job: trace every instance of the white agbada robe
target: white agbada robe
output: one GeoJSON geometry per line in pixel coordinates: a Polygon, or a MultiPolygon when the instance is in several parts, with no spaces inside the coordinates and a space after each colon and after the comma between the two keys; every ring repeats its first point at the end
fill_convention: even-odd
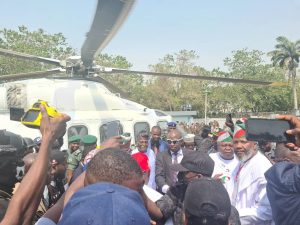
{"type": "Polygon", "coordinates": [[[232,203],[237,209],[239,213],[242,225],[264,225],[271,224],[272,218],[272,214],[270,204],[266,192],[266,184],[267,182],[265,178],[264,173],[272,166],[269,160],[261,153],[257,151],[257,154],[244,164],[240,163],[239,168],[235,176],[234,183],[234,189],[232,197],[232,203]]]}
{"type": "Polygon", "coordinates": [[[223,184],[226,189],[231,199],[231,195],[232,197],[234,186],[234,180],[236,172],[237,168],[238,170],[239,161],[234,154],[234,158],[230,160],[227,160],[221,157],[219,152],[215,153],[208,154],[213,160],[215,162],[214,169],[212,177],[217,174],[222,174],[221,178],[222,177],[226,177],[224,181],[223,180],[223,184]]]}

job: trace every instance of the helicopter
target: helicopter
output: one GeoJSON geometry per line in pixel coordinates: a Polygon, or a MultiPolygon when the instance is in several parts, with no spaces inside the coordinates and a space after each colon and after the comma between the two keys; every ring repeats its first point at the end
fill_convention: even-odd
{"type": "Polygon", "coordinates": [[[72,119],[68,124],[67,133],[63,139],[66,144],[69,137],[77,134],[82,136],[86,134],[92,134],[97,135],[99,144],[103,141],[112,136],[119,135],[124,132],[128,132],[132,134],[134,144],[137,134],[142,130],[149,131],[152,126],[156,125],[165,126],[168,121],[171,121],[171,117],[163,113],[157,113],[155,109],[150,109],[144,106],[126,99],[126,93],[102,77],[101,74],[117,74],[121,75],[134,74],[169,77],[173,78],[203,80],[230,83],[241,83],[254,85],[275,86],[282,85],[277,82],[208,76],[184,74],[163,73],[122,69],[105,67],[94,63],[95,57],[107,46],[124,22],[135,4],[135,0],[128,0],[124,1],[116,0],[98,0],[92,24],[85,40],[82,46],[80,56],[72,56],[64,60],[60,60],[31,55],[17,52],[6,49],[0,49],[0,55],[17,58],[21,60],[29,60],[55,66],[57,67],[44,71],[5,75],[0,76],[0,119],[3,121],[2,128],[10,129],[17,132],[23,136],[35,137],[39,135],[37,131],[25,127],[21,124],[10,120],[9,108],[14,107],[29,109],[33,103],[39,99],[45,100],[60,111],[69,114],[72,119]],[[119,93],[119,97],[111,92],[119,93]]]}

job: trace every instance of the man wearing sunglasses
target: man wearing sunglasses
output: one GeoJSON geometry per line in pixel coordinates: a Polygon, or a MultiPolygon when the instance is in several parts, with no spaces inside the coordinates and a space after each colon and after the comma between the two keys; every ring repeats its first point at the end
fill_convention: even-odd
{"type": "Polygon", "coordinates": [[[177,177],[178,181],[174,185],[170,187],[166,194],[154,203],[146,197],[146,202],[147,208],[150,214],[155,217],[158,221],[163,222],[167,220],[169,223],[170,219],[174,225],[183,225],[183,202],[186,191],[188,184],[194,180],[199,179],[203,177],[211,177],[214,169],[214,161],[205,153],[197,151],[191,151],[183,157],[180,163],[170,165],[170,168],[178,173],[177,177]]]}
{"type": "Polygon", "coordinates": [[[155,168],[155,179],[158,191],[165,194],[168,191],[169,187],[175,184],[177,180],[177,172],[173,171],[170,167],[171,167],[171,165],[180,163],[184,155],[186,155],[189,151],[181,148],[183,141],[182,135],[180,131],[176,129],[169,131],[167,138],[168,150],[163,152],[160,152],[157,154],[155,168]]]}

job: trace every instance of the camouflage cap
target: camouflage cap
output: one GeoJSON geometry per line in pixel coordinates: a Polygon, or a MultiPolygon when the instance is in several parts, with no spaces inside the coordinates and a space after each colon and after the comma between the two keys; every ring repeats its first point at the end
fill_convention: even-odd
{"type": "Polygon", "coordinates": [[[96,144],[97,140],[97,137],[93,135],[86,135],[84,136],[83,136],[81,140],[83,143],[84,144],[90,145],[92,144],[96,144]]]}
{"type": "Polygon", "coordinates": [[[68,143],[76,142],[80,142],[81,140],[81,136],[77,135],[76,135],[69,137],[68,143]]]}

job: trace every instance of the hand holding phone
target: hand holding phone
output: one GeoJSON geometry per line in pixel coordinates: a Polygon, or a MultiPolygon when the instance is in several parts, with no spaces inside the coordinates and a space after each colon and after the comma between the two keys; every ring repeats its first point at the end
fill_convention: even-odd
{"type": "Polygon", "coordinates": [[[277,118],[278,119],[289,121],[293,128],[290,130],[288,130],[288,134],[293,135],[294,135],[296,140],[295,141],[294,143],[287,143],[286,146],[287,147],[291,150],[293,151],[295,150],[299,150],[300,146],[300,122],[299,118],[298,118],[294,115],[278,115],[277,118]]]}
{"type": "Polygon", "coordinates": [[[295,136],[290,134],[287,134],[286,131],[292,129],[293,127],[290,123],[290,122],[286,120],[272,119],[250,118],[249,118],[246,123],[246,136],[247,140],[252,141],[259,141],[276,142],[291,143],[295,143],[295,136]]]}
{"type": "Polygon", "coordinates": [[[230,113],[226,115],[226,120],[225,125],[229,127],[232,131],[233,133],[234,129],[234,122],[233,122],[231,113],[230,113]]]}

